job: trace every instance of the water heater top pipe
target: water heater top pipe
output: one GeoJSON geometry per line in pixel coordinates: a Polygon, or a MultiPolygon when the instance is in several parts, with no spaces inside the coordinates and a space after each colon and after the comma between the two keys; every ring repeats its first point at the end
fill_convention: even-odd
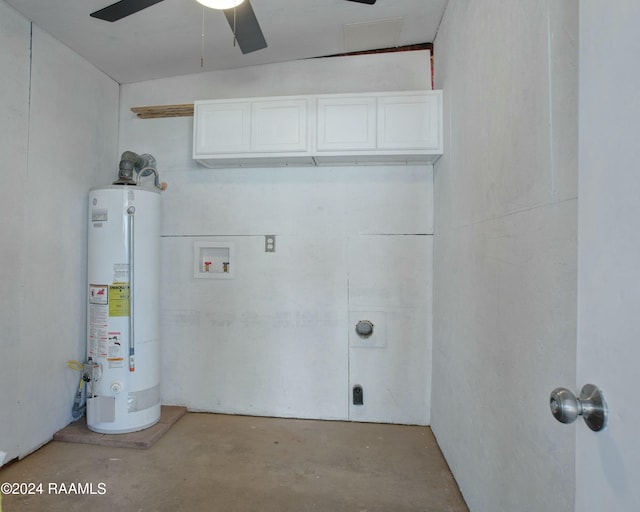
{"type": "Polygon", "coordinates": [[[150,168],[155,168],[157,164],[155,159],[152,155],[148,154],[139,155],[131,151],[125,151],[121,156],[121,166],[123,161],[129,161],[133,163],[134,167],[139,170],[149,167],[150,168]]]}
{"type": "Polygon", "coordinates": [[[140,178],[152,174],[155,176],[154,184],[157,189],[164,190],[167,188],[166,183],[160,183],[157,168],[157,164],[155,158],[149,154],[145,154],[139,155],[131,151],[125,151],[121,156],[118,179],[112,184],[117,185],[139,185],[140,178]],[[137,175],[137,179],[134,179],[134,171],[137,175]]]}

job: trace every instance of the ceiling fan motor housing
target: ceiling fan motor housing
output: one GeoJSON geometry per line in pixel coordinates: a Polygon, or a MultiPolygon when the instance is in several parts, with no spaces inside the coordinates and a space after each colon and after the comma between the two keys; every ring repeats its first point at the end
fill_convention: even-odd
{"type": "MultiPolygon", "coordinates": [[[[249,0],[234,1],[236,6],[223,10],[234,35],[234,46],[236,40],[243,54],[266,48],[267,44],[256,16],[249,0]]],[[[136,13],[164,0],[121,0],[117,2],[90,14],[90,16],[110,22],[114,22],[136,13]]],[[[370,0],[365,3],[372,3],[370,0]]]]}

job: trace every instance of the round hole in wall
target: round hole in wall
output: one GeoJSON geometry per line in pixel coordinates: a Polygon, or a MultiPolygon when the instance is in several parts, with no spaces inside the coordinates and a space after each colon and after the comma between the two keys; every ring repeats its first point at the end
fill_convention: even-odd
{"type": "Polygon", "coordinates": [[[357,322],[355,329],[358,335],[363,338],[369,338],[373,333],[374,324],[368,320],[361,320],[357,322]]]}

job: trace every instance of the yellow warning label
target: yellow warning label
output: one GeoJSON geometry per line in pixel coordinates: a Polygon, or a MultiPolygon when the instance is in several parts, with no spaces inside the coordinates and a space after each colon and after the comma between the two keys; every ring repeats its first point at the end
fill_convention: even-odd
{"type": "Polygon", "coordinates": [[[115,283],[109,286],[109,317],[116,317],[129,316],[130,288],[128,283],[115,283]]]}

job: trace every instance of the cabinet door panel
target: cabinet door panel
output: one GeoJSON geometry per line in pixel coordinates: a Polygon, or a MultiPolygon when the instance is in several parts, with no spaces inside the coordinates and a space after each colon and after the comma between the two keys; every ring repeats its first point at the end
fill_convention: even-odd
{"type": "Polygon", "coordinates": [[[306,99],[260,101],[252,103],[251,146],[251,151],[255,153],[269,152],[278,153],[306,151],[308,147],[307,132],[307,117],[308,103],[306,99]]]}
{"type": "Polygon", "coordinates": [[[194,132],[195,136],[194,154],[199,155],[214,154],[230,154],[248,152],[250,148],[250,102],[233,102],[231,103],[216,103],[196,105],[196,124],[194,132]]]}
{"type": "Polygon", "coordinates": [[[415,149],[436,149],[440,148],[439,123],[439,98],[435,95],[403,95],[378,98],[378,150],[415,149]]]}
{"type": "Polygon", "coordinates": [[[319,98],[318,103],[318,116],[317,151],[359,150],[376,149],[376,97],[351,97],[349,98],[319,98]]]}

